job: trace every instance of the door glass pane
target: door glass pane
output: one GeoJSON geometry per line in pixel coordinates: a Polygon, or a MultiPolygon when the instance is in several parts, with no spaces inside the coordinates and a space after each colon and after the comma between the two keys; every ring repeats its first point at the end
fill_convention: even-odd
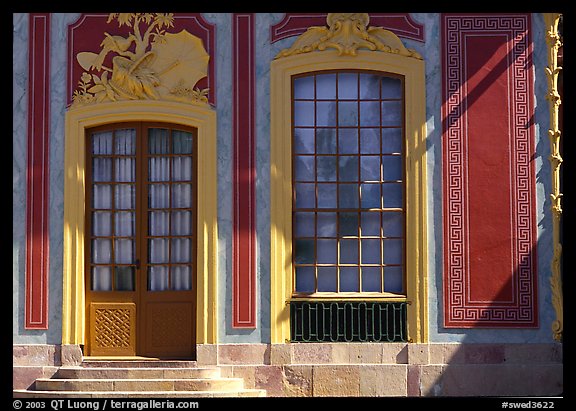
{"type": "Polygon", "coordinates": [[[113,131],[105,131],[103,132],[96,132],[92,134],[92,154],[97,155],[108,155],[112,154],[113,131]]]}
{"type": "Polygon", "coordinates": [[[115,158],[115,182],[135,182],[135,158],[115,158]]]}
{"type": "Polygon", "coordinates": [[[93,167],[92,172],[92,178],[94,182],[108,182],[112,181],[112,158],[93,158],[92,163],[93,167]]]}
{"type": "Polygon", "coordinates": [[[148,131],[148,150],[150,154],[169,154],[169,132],[167,129],[151,128],[148,131]]]}
{"type": "Polygon", "coordinates": [[[154,184],[148,186],[149,208],[170,208],[170,185],[166,184],[154,184]]]}
{"type": "Polygon", "coordinates": [[[192,154],[193,148],[193,135],[188,132],[177,130],[173,130],[172,135],[173,150],[173,154],[192,154]]]}
{"type": "Polygon", "coordinates": [[[191,252],[192,248],[190,239],[183,239],[178,238],[178,239],[171,239],[170,261],[173,263],[182,263],[191,262],[191,252]]]}
{"type": "Polygon", "coordinates": [[[112,209],[112,185],[106,185],[98,184],[93,186],[92,191],[92,206],[97,209],[112,209]]]}
{"type": "Polygon", "coordinates": [[[117,212],[115,215],[115,236],[130,237],[135,235],[135,212],[117,212]]]}
{"type": "Polygon", "coordinates": [[[133,240],[127,239],[117,239],[114,243],[115,262],[121,264],[130,264],[135,261],[134,254],[134,244],[133,240]]]}
{"type": "Polygon", "coordinates": [[[162,236],[170,234],[169,227],[170,212],[156,211],[154,212],[149,212],[148,228],[150,236],[162,236]]]}
{"type": "Polygon", "coordinates": [[[168,278],[168,274],[169,270],[168,266],[159,266],[155,265],[153,266],[149,266],[148,271],[148,291],[160,291],[167,290],[169,282],[168,278]]]}
{"type": "Polygon", "coordinates": [[[169,263],[169,240],[165,239],[149,239],[148,241],[149,251],[149,263],[169,263]]]}
{"type": "Polygon", "coordinates": [[[134,272],[134,267],[115,267],[115,287],[114,287],[116,291],[135,291],[134,272]]]}
{"type": "Polygon", "coordinates": [[[172,208],[188,208],[192,207],[192,184],[172,184],[172,208]]]}
{"type": "Polygon", "coordinates": [[[96,266],[92,268],[92,285],[91,289],[94,291],[111,291],[112,287],[111,268],[107,266],[96,266]]]}
{"type": "Polygon", "coordinates": [[[172,290],[192,290],[192,272],[190,266],[172,266],[171,270],[172,286],[172,290]]]}
{"type": "Polygon", "coordinates": [[[171,215],[171,231],[172,235],[192,235],[192,213],[189,211],[173,211],[171,215]]]}
{"type": "Polygon", "coordinates": [[[172,165],[172,181],[191,181],[192,177],[192,157],[174,157],[172,160],[173,164],[172,165]]]}
{"type": "Polygon", "coordinates": [[[135,185],[131,184],[119,184],[115,186],[115,207],[118,209],[135,209],[135,185]]]}
{"type": "Polygon", "coordinates": [[[115,153],[122,155],[134,155],[136,152],[135,141],[135,137],[136,129],[120,129],[115,131],[115,153]]]}
{"type": "Polygon", "coordinates": [[[111,247],[111,241],[107,239],[93,239],[92,242],[92,262],[98,264],[109,264],[111,261],[112,252],[111,247]]]}
{"type": "Polygon", "coordinates": [[[112,236],[112,223],[111,225],[112,218],[112,214],[109,212],[94,212],[92,222],[92,231],[93,235],[98,236],[112,236]]]}
{"type": "Polygon", "coordinates": [[[149,176],[149,181],[157,182],[158,181],[170,181],[170,157],[153,157],[149,159],[149,168],[148,172],[149,176]]]}

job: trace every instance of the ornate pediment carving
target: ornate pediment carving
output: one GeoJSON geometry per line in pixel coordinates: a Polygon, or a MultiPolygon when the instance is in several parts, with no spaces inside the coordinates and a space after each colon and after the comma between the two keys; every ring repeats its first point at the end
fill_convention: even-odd
{"type": "Polygon", "coordinates": [[[201,39],[184,30],[177,33],[166,32],[173,24],[174,18],[172,13],[110,13],[107,23],[117,20],[119,26],[127,25],[133,29],[127,36],[113,35],[105,32],[98,53],[87,51],[78,53],[76,58],[81,67],[85,70],[73,95],[73,107],[109,101],[126,100],[156,99],[208,104],[207,95],[209,89],[194,88],[198,81],[207,76],[209,56],[204,47],[201,39]],[[107,58],[109,54],[113,55],[112,59],[107,58]]]}
{"type": "Polygon", "coordinates": [[[316,51],[323,51],[329,48],[336,49],[339,55],[356,55],[358,49],[366,49],[374,51],[393,53],[419,59],[423,59],[415,50],[407,49],[396,35],[390,31],[379,27],[368,26],[370,16],[366,13],[329,13],[327,17],[327,27],[314,26],[310,28],[298,37],[292,46],[281,51],[275,58],[316,51]]]}

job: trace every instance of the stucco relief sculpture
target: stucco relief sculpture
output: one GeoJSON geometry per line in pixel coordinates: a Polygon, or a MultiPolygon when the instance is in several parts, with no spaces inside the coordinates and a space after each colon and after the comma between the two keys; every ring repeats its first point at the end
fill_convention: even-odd
{"type": "Polygon", "coordinates": [[[389,52],[419,59],[423,59],[416,51],[406,48],[398,37],[390,31],[379,27],[368,26],[370,16],[366,13],[329,13],[327,17],[327,27],[311,27],[296,40],[291,47],[281,51],[276,58],[315,51],[323,51],[329,48],[337,49],[339,55],[356,55],[358,49],[364,48],[373,51],[389,52]]]}
{"type": "Polygon", "coordinates": [[[100,45],[102,49],[97,53],[88,51],[79,53],[76,58],[81,67],[85,70],[73,96],[73,107],[102,102],[122,100],[155,99],[208,103],[207,97],[208,89],[194,88],[198,81],[207,76],[209,56],[203,46],[201,39],[184,30],[177,33],[167,33],[166,29],[173,27],[174,18],[172,13],[110,13],[107,23],[117,20],[120,27],[126,25],[134,29],[127,37],[105,33],[104,38],[100,45]],[[111,53],[115,54],[111,60],[111,67],[105,66],[106,58],[111,53]]]}

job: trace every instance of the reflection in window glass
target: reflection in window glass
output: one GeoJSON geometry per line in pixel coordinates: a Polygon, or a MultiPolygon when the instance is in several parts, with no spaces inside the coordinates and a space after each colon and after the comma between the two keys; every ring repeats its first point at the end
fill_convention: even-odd
{"type": "Polygon", "coordinates": [[[294,196],[293,211],[293,238],[294,292],[299,293],[405,293],[404,267],[404,118],[403,79],[376,72],[342,71],[310,73],[293,79],[293,151],[292,170],[294,196]]]}

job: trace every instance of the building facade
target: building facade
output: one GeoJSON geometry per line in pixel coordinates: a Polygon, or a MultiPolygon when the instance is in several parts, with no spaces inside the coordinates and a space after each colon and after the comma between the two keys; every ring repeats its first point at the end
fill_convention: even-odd
{"type": "Polygon", "coordinates": [[[138,358],[182,359],[219,367],[226,376],[243,378],[247,388],[265,389],[268,396],[398,396],[559,395],[563,392],[560,167],[559,14],[549,13],[18,13],[13,15],[13,321],[14,389],[29,389],[36,379],[54,375],[61,366],[79,365],[87,358],[133,359],[138,358]]]}

